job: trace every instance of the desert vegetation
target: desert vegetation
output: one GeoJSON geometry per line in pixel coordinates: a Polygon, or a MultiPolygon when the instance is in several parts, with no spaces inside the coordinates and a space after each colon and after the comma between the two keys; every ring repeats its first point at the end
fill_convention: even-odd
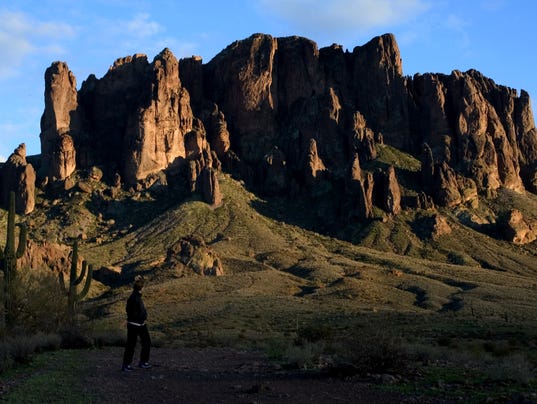
{"type": "MultiPolygon", "coordinates": [[[[535,315],[535,265],[531,246],[515,248],[457,223],[455,215],[449,216],[453,233],[433,242],[415,230],[421,214],[403,213],[393,222],[374,221],[361,245],[305,229],[292,220],[293,214],[279,199],[260,199],[226,174],[219,179],[226,198],[222,206],[215,209],[193,197],[184,200],[172,195],[147,192],[135,197],[125,191],[120,198],[96,200],[90,195],[74,192],[54,208],[68,213],[70,225],[84,235],[71,252],[71,257],[79,254],[95,266],[93,281],[78,290],[88,289],[87,298],[76,305],[76,322],[72,321],[73,310],[56,274],[45,268],[20,268],[17,279],[17,327],[4,331],[2,346],[2,369],[7,376],[11,366],[35,361],[35,353],[63,348],[82,347],[123,346],[124,302],[135,274],[143,274],[148,280],[145,295],[155,347],[227,347],[260,351],[285,368],[320,372],[333,377],[366,379],[388,390],[408,393],[425,392],[443,397],[509,397],[535,389],[536,342],[535,315]],[[194,234],[208,245],[222,260],[223,276],[202,276],[185,266],[167,265],[168,249],[184,237],[194,234]],[[114,207],[102,215],[97,207],[105,203],[114,207]],[[126,217],[122,212],[132,209],[136,213],[126,217]],[[167,210],[156,210],[155,206],[167,206],[167,210]],[[376,242],[369,244],[369,237],[376,237],[376,242]]],[[[31,238],[46,240],[53,237],[72,246],[75,239],[66,237],[62,215],[45,218],[39,209],[27,217],[31,238]],[[48,220],[46,229],[37,223],[48,220]]],[[[290,208],[303,211],[302,222],[310,219],[298,203],[290,208]]],[[[508,194],[499,196],[517,205],[517,200],[508,194]]],[[[37,204],[48,203],[45,198],[37,197],[37,204]]],[[[80,279],[80,265],[74,269],[80,279]]]]}
{"type": "Polygon", "coordinates": [[[57,358],[71,373],[81,369],[73,358],[84,353],[64,348],[94,349],[124,345],[125,302],[136,274],[147,278],[144,294],[154,346],[172,350],[219,349],[262,353],[282,370],[368,383],[393,392],[451,400],[534,400],[537,353],[537,195],[537,137],[528,94],[501,86],[476,71],[402,76],[402,61],[394,35],[382,35],[348,53],[338,46],[319,49],[313,41],[298,37],[277,38],[258,33],[232,44],[204,66],[199,58],[177,59],[167,47],[151,61],[141,53],[118,59],[101,79],[91,75],[79,89],[66,62],[54,62],[45,73],[45,108],[41,122],[41,156],[27,156],[24,143],[0,166],[0,202],[6,202],[11,190],[18,190],[7,211],[0,210],[0,236],[7,241],[1,257],[3,279],[2,378],[20,363],[32,370],[33,358],[57,358]],[[52,351],[36,357],[33,352],[52,351]]]}

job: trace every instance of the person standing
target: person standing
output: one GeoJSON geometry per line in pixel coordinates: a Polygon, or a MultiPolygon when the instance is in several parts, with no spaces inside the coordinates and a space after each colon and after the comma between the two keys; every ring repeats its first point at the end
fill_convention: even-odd
{"type": "Polygon", "coordinates": [[[140,275],[136,275],[133,287],[133,291],[126,303],[127,323],[127,339],[124,353],[122,371],[129,372],[134,369],[131,365],[133,358],[138,337],[140,337],[141,345],[141,349],[139,367],[148,370],[151,366],[149,361],[151,341],[148,329],[146,324],[147,312],[142,297],[142,290],[146,280],[140,275]]]}

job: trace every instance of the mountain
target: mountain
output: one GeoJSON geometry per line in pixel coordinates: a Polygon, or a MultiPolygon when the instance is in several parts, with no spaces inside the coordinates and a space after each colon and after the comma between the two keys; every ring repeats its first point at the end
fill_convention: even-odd
{"type": "Polygon", "coordinates": [[[268,35],[256,34],[244,40],[233,43],[205,65],[199,57],[179,60],[166,48],[149,63],[146,56],[139,54],[117,60],[103,78],[88,77],[77,92],[75,77],[64,62],[54,62],[45,74],[45,109],[41,122],[41,151],[38,176],[49,181],[64,181],[77,169],[101,166],[109,182],[117,173],[127,186],[148,186],[149,178],[164,170],[171,183],[195,189],[210,181],[211,174],[202,176],[200,172],[222,169],[244,180],[248,187],[267,195],[302,195],[311,198],[313,206],[319,206],[328,229],[350,220],[362,221],[372,218],[372,205],[378,206],[390,214],[397,214],[401,208],[440,206],[453,207],[493,196],[500,187],[520,193],[536,191],[537,135],[528,94],[498,85],[476,71],[402,76],[402,61],[395,38],[387,33],[349,52],[336,45],[319,50],[313,41],[298,37],[274,38],[268,35]],[[385,147],[406,153],[414,159],[410,167],[398,167],[394,161],[377,168],[372,163],[385,147]]]}
{"type": "MultiPolygon", "coordinates": [[[[41,121],[41,155],[29,156],[21,144],[0,168],[0,204],[5,204],[10,191],[15,191],[19,222],[28,228],[27,250],[18,262],[22,279],[21,315],[39,331],[60,325],[64,301],[58,290],[57,273],[69,271],[73,243],[77,239],[79,256],[93,266],[90,295],[78,306],[77,329],[64,334],[69,343],[124,344],[125,302],[136,274],[147,279],[144,295],[154,347],[194,347],[202,356],[207,347],[220,347],[232,357],[237,349],[262,351],[279,362],[274,378],[287,378],[286,366],[301,367],[288,383],[312,377],[360,375],[344,380],[354,384],[379,382],[423,398],[422,390],[451,401],[469,397],[527,402],[535,388],[537,301],[537,133],[528,95],[500,85],[476,71],[403,75],[402,60],[395,38],[387,33],[347,52],[337,45],[319,49],[310,39],[257,34],[233,43],[206,64],[198,56],[179,60],[166,48],[151,61],[139,54],[117,59],[100,80],[91,74],[79,87],[66,62],[54,62],[45,73],[45,108],[41,121]]],[[[0,240],[6,239],[7,212],[0,208],[0,240]]],[[[180,351],[170,351],[181,365],[180,377],[187,375],[180,351]]],[[[229,389],[227,375],[221,386],[240,398],[244,389],[229,389]]],[[[219,373],[245,375],[243,365],[219,373]]],[[[270,387],[247,389],[276,397],[270,387]]]]}
{"type": "MultiPolygon", "coordinates": [[[[173,195],[175,202],[197,196],[217,210],[227,196],[222,194],[219,177],[226,173],[267,202],[258,209],[299,227],[350,242],[402,254],[416,255],[463,228],[509,244],[530,245],[537,237],[537,220],[532,207],[537,189],[537,136],[528,93],[499,85],[476,71],[404,76],[401,56],[393,34],[382,35],[348,52],[337,45],[319,49],[313,41],[299,37],[275,38],[258,33],[230,45],[205,65],[199,56],[179,60],[166,48],[150,62],[144,54],[117,59],[102,79],[90,74],[77,91],[76,79],[65,62],[54,62],[45,73],[45,108],[41,121],[41,155],[27,157],[22,144],[0,168],[0,198],[5,202],[9,190],[16,190],[18,213],[31,214],[35,207],[48,209],[55,200],[66,202],[77,193],[92,195],[93,210],[85,216],[112,216],[115,223],[127,221],[118,214],[126,194],[139,200],[144,192],[173,195]]],[[[473,243],[456,243],[455,251],[437,245],[436,258],[442,261],[501,268],[501,259],[483,256],[473,243]]],[[[88,234],[81,225],[53,238],[64,240],[88,234]]],[[[165,203],[154,211],[164,213],[165,203]]]]}

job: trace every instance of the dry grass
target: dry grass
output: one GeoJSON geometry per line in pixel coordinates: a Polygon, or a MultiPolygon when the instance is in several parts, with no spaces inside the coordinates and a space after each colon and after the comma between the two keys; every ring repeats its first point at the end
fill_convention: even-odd
{"type": "MultiPolygon", "coordinates": [[[[221,175],[224,205],[214,209],[199,201],[147,194],[140,197],[105,203],[103,219],[99,219],[99,207],[86,195],[73,195],[76,209],[66,201],[58,209],[90,217],[82,222],[88,238],[80,247],[81,252],[95,267],[114,266],[122,268],[122,281],[109,284],[93,283],[91,294],[84,307],[94,338],[101,343],[121,344],[124,333],[124,304],[130,290],[130,280],[135,273],[143,273],[149,281],[144,293],[153,340],[157,345],[228,346],[262,349],[299,366],[316,366],[334,346],[322,340],[295,345],[302,329],[319,324],[326,326],[333,340],[343,341],[351,335],[376,335],[379,331],[403,337],[404,343],[429,348],[420,352],[421,357],[433,358],[445,349],[439,342],[440,337],[450,339],[450,356],[457,352],[463,356],[476,350],[483,352],[485,341],[500,344],[510,340],[509,357],[502,368],[523,380],[537,361],[535,346],[537,339],[537,265],[535,244],[520,247],[492,238],[485,230],[464,226],[456,212],[441,211],[454,231],[434,242],[419,230],[419,217],[431,213],[406,211],[389,221],[378,220],[361,229],[343,232],[339,238],[307,230],[315,227],[306,202],[300,201],[261,200],[227,175],[221,175]],[[179,276],[163,264],[167,249],[179,239],[190,234],[201,236],[223,261],[225,273],[223,277],[179,276]]],[[[530,196],[526,199],[509,193],[500,193],[497,200],[475,209],[474,213],[484,216],[502,206],[520,207],[526,201],[525,214],[530,215],[537,200],[530,196]]],[[[60,239],[62,225],[57,217],[40,237],[60,239]]],[[[412,174],[416,162],[402,160],[400,169],[412,174]]],[[[39,224],[44,219],[37,213],[30,218],[39,224]]],[[[397,360],[398,352],[386,351],[397,360]]],[[[356,351],[348,357],[364,355],[356,351]]]]}

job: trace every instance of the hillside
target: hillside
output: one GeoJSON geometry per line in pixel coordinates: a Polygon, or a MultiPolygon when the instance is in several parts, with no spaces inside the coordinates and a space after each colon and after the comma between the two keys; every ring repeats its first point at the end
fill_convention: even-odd
{"type": "MultiPolygon", "coordinates": [[[[192,197],[182,200],[168,193],[145,192],[135,199],[126,192],[122,198],[93,201],[90,195],[76,191],[48,211],[39,208],[25,219],[33,224],[33,239],[53,239],[65,243],[69,242],[69,234],[85,234],[86,241],[81,242],[82,255],[97,268],[95,277],[99,279],[99,272],[108,272],[108,276],[94,282],[95,295],[90,304],[99,314],[94,320],[103,327],[118,327],[123,317],[124,301],[134,275],[140,273],[148,277],[147,298],[159,330],[166,337],[179,333],[189,340],[200,327],[230,334],[253,333],[260,337],[273,327],[276,333],[296,328],[297,321],[306,324],[324,318],[346,318],[342,325],[356,316],[376,312],[425,317],[436,316],[449,322],[454,318],[485,318],[491,321],[530,324],[535,320],[537,264],[533,245],[515,246],[490,237],[461,223],[456,213],[443,211],[452,232],[433,240],[428,235],[427,219],[439,212],[405,211],[391,220],[378,219],[362,229],[352,244],[335,236],[325,235],[307,229],[316,227],[309,219],[305,201],[284,201],[280,198],[262,199],[247,191],[242,184],[223,173],[220,178],[224,201],[221,207],[214,208],[192,197]],[[193,234],[202,238],[223,262],[224,277],[199,276],[190,267],[169,265],[166,252],[181,238],[193,234]],[[114,268],[117,273],[102,268],[114,268]]],[[[508,203],[530,213],[535,199],[506,192],[491,202],[489,209],[508,203]]],[[[483,215],[484,206],[474,210],[468,209],[466,215],[483,215]]]]}
{"type": "MultiPolygon", "coordinates": [[[[20,271],[44,269],[54,276],[69,269],[69,250],[77,239],[82,256],[95,267],[90,293],[80,307],[79,323],[96,344],[123,344],[124,308],[135,275],[141,274],[149,280],[144,292],[155,346],[182,347],[228,347],[259,350],[287,365],[367,374],[395,369],[361,369],[359,363],[385,363],[369,354],[387,355],[390,366],[404,357],[405,371],[416,363],[446,370],[477,369],[489,383],[499,366],[510,386],[534,386],[537,357],[537,135],[528,94],[502,86],[475,71],[403,76],[401,57],[393,34],[379,36],[349,52],[336,45],[319,50],[313,41],[298,37],[276,38],[259,33],[232,44],[205,65],[199,57],[179,60],[166,48],[151,61],[139,54],[118,59],[101,79],[90,75],[77,90],[76,79],[64,62],[54,62],[45,74],[45,109],[41,123],[42,154],[29,157],[21,144],[0,168],[0,203],[14,190],[19,221],[29,229],[28,249],[19,264],[20,271]]],[[[5,239],[6,212],[0,209],[0,239],[5,239]]]]}

